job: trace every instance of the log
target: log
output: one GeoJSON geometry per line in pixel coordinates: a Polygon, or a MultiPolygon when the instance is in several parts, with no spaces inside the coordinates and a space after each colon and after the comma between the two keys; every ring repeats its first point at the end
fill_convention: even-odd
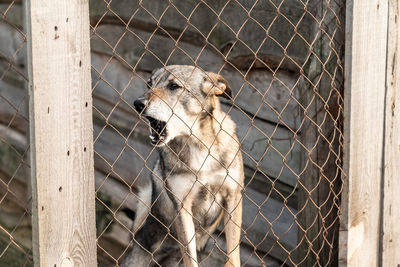
{"type": "Polygon", "coordinates": [[[297,245],[297,226],[295,222],[295,218],[296,210],[285,205],[281,202],[274,199],[265,194],[256,191],[250,188],[247,188],[244,195],[243,202],[243,210],[247,212],[243,219],[242,228],[246,233],[242,242],[247,244],[254,249],[265,252],[269,255],[282,261],[290,265],[289,257],[293,260],[294,255],[289,255],[288,251],[292,251],[297,245]]]}
{"type": "Polygon", "coordinates": [[[23,89],[23,85],[19,84],[17,86],[7,83],[0,79],[0,123],[16,130],[22,133],[26,133],[28,126],[28,122],[27,105],[28,97],[27,93],[23,89]]]}
{"type": "Polygon", "coordinates": [[[225,64],[223,58],[209,49],[202,50],[202,47],[180,41],[177,49],[174,41],[170,38],[135,29],[126,33],[126,28],[116,25],[101,25],[96,28],[96,32],[92,36],[91,41],[91,45],[95,51],[110,55],[115,55],[132,69],[150,72],[153,70],[164,66],[164,64],[171,65],[175,64],[192,65],[196,65],[206,70],[215,71],[221,69],[225,64]],[[116,47],[114,52],[114,47],[122,35],[123,37],[116,47]]]}
{"type": "MultiPolygon", "coordinates": [[[[30,211],[29,203],[31,199],[26,196],[31,193],[27,191],[27,183],[20,178],[14,177],[11,182],[11,177],[7,174],[0,170],[0,175],[2,182],[0,182],[0,198],[2,201],[1,210],[8,212],[15,212],[22,213],[26,211],[30,211]]],[[[3,221],[7,219],[5,216],[0,216],[0,217],[5,219],[0,221],[3,221]]],[[[0,223],[0,225],[5,225],[0,223]]]]}
{"type": "Polygon", "coordinates": [[[269,179],[266,175],[259,171],[253,169],[244,165],[245,181],[245,185],[251,188],[263,193],[268,194],[273,198],[281,202],[285,202],[291,207],[297,208],[297,189],[283,182],[278,179],[269,179]]]}
{"type": "MultiPolygon", "coordinates": [[[[298,89],[295,84],[297,75],[293,73],[285,71],[280,71],[274,74],[268,70],[264,70],[256,69],[248,72],[246,76],[230,68],[224,68],[221,74],[230,84],[234,91],[234,98],[233,105],[252,116],[277,124],[294,132],[297,130],[300,124],[300,111],[298,105],[299,98],[298,95],[298,89]]],[[[220,100],[231,106],[232,101],[224,99],[220,100]]]]}
{"type": "Polygon", "coordinates": [[[138,201],[138,198],[133,195],[129,189],[125,184],[118,182],[115,178],[111,177],[107,177],[107,175],[95,169],[95,179],[96,193],[100,192],[105,195],[109,197],[111,201],[114,205],[125,207],[130,209],[135,210],[138,201]]]}
{"type": "MultiPolygon", "coordinates": [[[[141,131],[135,131],[129,139],[127,139],[121,136],[114,130],[107,126],[96,139],[94,144],[95,156],[95,168],[104,173],[109,174],[127,186],[132,186],[136,179],[141,177],[145,177],[149,169],[151,169],[155,158],[151,157],[147,161],[146,158],[150,155],[152,148],[149,142],[147,144],[143,142],[138,141],[137,136],[141,136],[141,131]]],[[[94,125],[94,129],[95,137],[99,133],[102,128],[97,125],[94,125]]],[[[146,133],[149,131],[146,128],[146,133]]]]}
{"type": "Polygon", "coordinates": [[[26,183],[29,177],[29,171],[30,171],[25,158],[25,155],[29,146],[24,135],[4,125],[0,124],[0,170],[7,175],[3,178],[4,183],[9,181],[4,180],[7,177],[16,177],[26,183]]]}
{"type": "MultiPolygon", "coordinates": [[[[190,42],[200,47],[208,43],[217,54],[229,50],[229,44],[235,44],[227,59],[240,69],[248,69],[254,60],[254,52],[260,47],[257,56],[260,60],[255,66],[265,68],[278,66],[300,72],[297,64],[301,66],[307,57],[308,46],[305,40],[311,43],[309,26],[315,22],[311,16],[303,16],[305,7],[302,3],[294,1],[286,1],[279,7],[271,2],[265,2],[259,3],[253,7],[248,1],[239,1],[242,6],[237,3],[232,3],[225,6],[223,1],[214,2],[208,6],[204,3],[196,4],[191,1],[180,1],[171,6],[166,2],[148,1],[140,4],[136,1],[125,1],[110,4],[110,9],[118,15],[117,19],[109,13],[104,2],[97,0],[91,6],[92,26],[104,23],[117,23],[125,28],[128,21],[131,28],[151,32],[155,30],[158,22],[164,30],[160,29],[156,31],[171,35],[174,38],[178,38],[184,29],[189,38],[184,38],[185,34],[180,38],[186,42],[190,42]],[[294,26],[299,23],[300,17],[303,21],[297,26],[297,31],[302,35],[303,39],[295,35],[294,26]],[[291,59],[282,57],[284,46],[288,46],[287,52],[291,59]],[[249,20],[246,9],[252,9],[249,20]],[[186,28],[190,14],[190,25],[186,28]],[[277,16],[279,12],[287,17],[277,16]],[[241,41],[236,41],[236,33],[241,41]],[[223,7],[223,12],[218,16],[223,7]],[[268,28],[268,35],[265,33],[268,28]],[[106,18],[102,17],[106,13],[106,18]]],[[[314,0],[307,6],[314,7],[314,0]]]]}
{"type": "MultiPolygon", "coordinates": [[[[220,72],[227,80],[231,86],[235,100],[234,104],[247,112],[265,120],[279,124],[294,131],[298,128],[300,121],[297,91],[295,85],[298,75],[290,72],[282,71],[274,73],[268,70],[253,70],[246,75],[225,64],[215,53],[206,48],[202,52],[200,59],[195,63],[207,71],[220,72]]],[[[134,99],[129,97],[134,96],[138,97],[141,90],[148,90],[144,83],[149,75],[139,70],[148,72],[163,66],[150,54],[146,52],[142,58],[141,56],[144,51],[143,44],[131,37],[126,37],[117,45],[121,52],[117,52],[118,56],[113,56],[113,51],[106,46],[104,42],[93,38],[92,43],[93,50],[98,52],[93,53],[92,65],[96,71],[92,71],[95,93],[98,86],[106,87],[109,95],[118,100],[120,96],[131,104],[134,99]],[[99,82],[99,71],[103,76],[99,82]],[[139,57],[141,61],[135,66],[139,57]],[[138,71],[133,71],[134,67],[138,71]],[[134,81],[130,82],[131,77],[134,81]]],[[[176,45],[164,36],[154,35],[151,40],[155,41],[149,44],[151,51],[156,51],[160,59],[167,58],[176,45]]],[[[109,42],[117,38],[123,29],[119,27],[106,25],[98,28],[97,33],[109,42]]],[[[176,56],[181,53],[176,50],[168,61],[168,65],[177,64],[184,64],[195,65],[186,55],[176,56]]],[[[179,46],[190,55],[197,55],[199,48],[192,45],[184,44],[179,46]]],[[[147,34],[144,39],[148,38],[147,34]]]]}
{"type": "MultiPolygon", "coordinates": [[[[12,7],[7,14],[6,20],[0,21],[0,55],[3,60],[6,59],[11,60],[14,65],[19,66],[24,65],[24,59],[26,55],[25,41],[25,35],[23,31],[13,24],[21,25],[21,8],[18,4],[12,7]]],[[[0,8],[6,6],[0,5],[0,8]]]]}

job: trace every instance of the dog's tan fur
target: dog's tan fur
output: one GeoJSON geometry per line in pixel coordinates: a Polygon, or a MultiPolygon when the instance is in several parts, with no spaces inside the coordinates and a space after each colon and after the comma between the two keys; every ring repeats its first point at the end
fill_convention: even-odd
{"type": "MultiPolygon", "coordinates": [[[[152,216],[159,217],[156,221],[144,211],[137,211],[135,226],[138,231],[136,238],[140,246],[136,245],[125,259],[123,266],[147,266],[153,260],[147,256],[161,246],[172,251],[173,244],[179,244],[185,267],[199,267],[197,251],[203,248],[210,236],[216,229],[223,217],[224,218],[228,260],[225,266],[240,267],[240,254],[239,249],[242,215],[242,191],[244,178],[242,157],[238,140],[235,133],[236,125],[228,115],[221,110],[218,96],[230,96],[230,87],[221,75],[204,71],[192,66],[180,66],[176,65],[157,70],[150,79],[150,90],[141,98],[135,102],[135,107],[142,117],[152,118],[157,121],[154,125],[166,124],[163,134],[152,132],[152,140],[157,142],[160,156],[154,168],[151,187],[143,189],[153,196],[150,203],[152,216]],[[172,239],[160,244],[165,230],[179,241],[172,239]],[[169,224],[173,227],[170,233],[162,228],[169,224]],[[158,230],[162,231],[148,240],[148,235],[153,234],[158,230]]],[[[171,258],[152,255],[158,261],[171,264],[171,258]]]]}

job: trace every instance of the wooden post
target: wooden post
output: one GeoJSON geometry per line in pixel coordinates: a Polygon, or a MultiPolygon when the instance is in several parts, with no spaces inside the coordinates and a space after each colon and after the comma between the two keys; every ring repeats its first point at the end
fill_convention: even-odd
{"type": "Polygon", "coordinates": [[[400,226],[398,222],[400,218],[400,211],[397,207],[400,200],[399,195],[400,190],[399,173],[400,152],[399,115],[399,82],[399,28],[398,24],[399,4],[397,0],[373,0],[367,1],[359,0],[347,1],[348,8],[346,14],[347,19],[345,105],[345,152],[344,167],[348,181],[347,188],[342,197],[342,208],[343,214],[341,230],[340,259],[340,266],[397,266],[400,262],[400,244],[399,240],[400,226]]]}
{"type": "Polygon", "coordinates": [[[33,249],[35,266],[96,266],[95,208],[92,128],[92,110],[91,89],[88,0],[31,0],[25,2],[28,36],[28,64],[30,83],[30,127],[32,151],[33,222],[33,249]]]}
{"type": "Polygon", "coordinates": [[[400,27],[399,23],[400,15],[400,4],[398,0],[389,0],[388,37],[386,73],[386,86],[385,122],[384,167],[384,188],[383,213],[382,262],[382,267],[391,266],[400,266],[400,210],[399,206],[400,200],[400,27]]]}

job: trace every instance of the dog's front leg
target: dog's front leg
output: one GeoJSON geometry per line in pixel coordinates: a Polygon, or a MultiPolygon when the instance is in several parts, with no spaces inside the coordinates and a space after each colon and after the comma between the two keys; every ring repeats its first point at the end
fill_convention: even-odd
{"type": "Polygon", "coordinates": [[[242,199],[241,194],[239,188],[234,195],[228,197],[227,202],[227,209],[224,216],[225,228],[225,234],[227,243],[227,247],[228,261],[225,265],[225,267],[240,267],[240,240],[242,217],[242,199]]]}
{"type": "Polygon", "coordinates": [[[184,262],[185,267],[198,267],[196,247],[195,228],[192,215],[192,198],[188,195],[182,203],[182,207],[178,213],[178,217],[175,223],[177,233],[184,262]]]}

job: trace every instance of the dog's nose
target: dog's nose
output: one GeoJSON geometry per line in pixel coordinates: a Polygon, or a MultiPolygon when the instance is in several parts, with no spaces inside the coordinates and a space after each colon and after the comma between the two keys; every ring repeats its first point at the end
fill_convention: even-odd
{"type": "Polygon", "coordinates": [[[145,108],[145,104],[143,100],[142,99],[138,99],[134,101],[134,108],[135,108],[137,112],[141,113],[144,109],[145,108]]]}

